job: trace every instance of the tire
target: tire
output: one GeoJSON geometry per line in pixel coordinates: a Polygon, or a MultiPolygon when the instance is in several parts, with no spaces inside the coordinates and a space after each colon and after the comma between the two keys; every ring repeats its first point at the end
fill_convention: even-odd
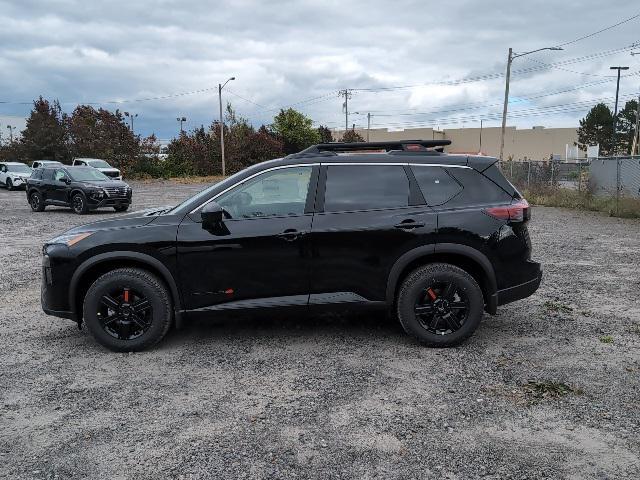
{"type": "Polygon", "coordinates": [[[114,207],[114,210],[119,213],[122,212],[126,212],[128,210],[129,206],[129,205],[125,206],[122,206],[114,207]]]}
{"type": "Polygon", "coordinates": [[[418,268],[406,277],[402,283],[396,299],[396,306],[398,318],[405,331],[427,346],[444,347],[458,345],[472,335],[479,325],[483,315],[484,305],[482,290],[474,278],[464,270],[454,265],[442,263],[435,263],[418,268]]]}
{"type": "Polygon", "coordinates": [[[34,192],[29,195],[29,202],[31,207],[34,212],[40,212],[44,211],[45,207],[44,201],[40,193],[38,192],[34,192]]]}
{"type": "Polygon", "coordinates": [[[12,181],[10,178],[7,178],[6,182],[5,184],[8,191],[12,191],[14,189],[12,181]]]}
{"type": "Polygon", "coordinates": [[[83,317],[89,331],[96,341],[103,346],[115,352],[139,351],[144,350],[158,343],[167,333],[172,323],[172,305],[169,292],[162,281],[147,271],[135,268],[122,268],[108,272],[97,279],[88,290],[83,303],[83,317]],[[138,304],[140,309],[135,308],[138,304]],[[147,302],[145,307],[143,301],[147,302]]]}
{"type": "Polygon", "coordinates": [[[87,202],[84,194],[78,192],[73,195],[71,199],[71,207],[73,211],[77,214],[81,215],[86,214],[89,210],[87,202]]]}

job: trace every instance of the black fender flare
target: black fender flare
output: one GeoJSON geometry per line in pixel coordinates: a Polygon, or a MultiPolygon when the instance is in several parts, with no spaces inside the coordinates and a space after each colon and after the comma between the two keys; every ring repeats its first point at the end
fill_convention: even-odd
{"type": "Polygon", "coordinates": [[[96,255],[84,261],[75,271],[71,278],[69,292],[69,302],[72,312],[76,318],[81,318],[81,313],[76,311],[76,295],[80,278],[91,268],[101,263],[116,260],[134,260],[140,263],[145,264],[157,271],[170,289],[174,302],[174,314],[175,324],[178,329],[181,325],[181,320],[182,302],[179,290],[173,275],[167,267],[159,260],[150,255],[141,252],[129,251],[114,251],[96,255]]]}
{"type": "Polygon", "coordinates": [[[415,248],[405,253],[395,262],[390,271],[388,278],[386,292],[386,301],[388,305],[393,305],[395,298],[395,292],[400,275],[405,268],[412,262],[420,258],[427,258],[433,255],[444,253],[456,254],[469,258],[481,267],[485,275],[487,283],[487,312],[494,314],[497,308],[497,283],[494,270],[491,263],[484,253],[468,245],[449,243],[438,243],[440,244],[427,245],[415,248]]]}

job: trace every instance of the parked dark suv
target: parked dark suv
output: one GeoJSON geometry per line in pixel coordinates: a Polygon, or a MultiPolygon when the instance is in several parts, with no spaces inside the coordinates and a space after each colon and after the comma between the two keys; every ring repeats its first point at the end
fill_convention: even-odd
{"type": "Polygon", "coordinates": [[[116,212],[124,212],[129,208],[132,196],[132,189],[124,182],[111,179],[93,167],[67,166],[35,168],[27,182],[27,198],[32,210],[39,212],[43,211],[47,205],[62,206],[70,207],[75,213],[84,214],[89,211],[104,207],[113,207],[116,212]]]}
{"type": "Polygon", "coordinates": [[[161,340],[174,322],[179,327],[187,315],[223,313],[236,310],[290,307],[342,309],[356,307],[382,307],[395,314],[407,332],[430,346],[456,345],[476,330],[484,311],[494,314],[498,306],[533,294],[541,280],[541,265],[530,260],[531,246],[526,224],[530,217],[530,206],[498,170],[495,158],[444,154],[434,149],[450,143],[445,141],[409,141],[386,143],[322,144],[290,156],[249,167],[173,207],[140,212],[75,228],[44,244],[42,302],[45,313],[84,322],[97,341],[115,351],[141,350],[161,340]],[[373,149],[376,153],[354,154],[373,149]]]}

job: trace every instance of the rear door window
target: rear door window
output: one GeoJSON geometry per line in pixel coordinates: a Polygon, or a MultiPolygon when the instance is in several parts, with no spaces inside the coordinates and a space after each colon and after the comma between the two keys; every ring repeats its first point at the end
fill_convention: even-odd
{"type": "Polygon", "coordinates": [[[324,206],[324,212],[335,212],[408,207],[409,203],[409,182],[403,166],[399,165],[328,165],[327,172],[324,206]]]}
{"type": "Polygon", "coordinates": [[[52,169],[44,169],[43,171],[42,178],[45,180],[53,180],[53,176],[54,170],[52,169]]]}
{"type": "Polygon", "coordinates": [[[501,188],[483,175],[475,170],[470,168],[452,168],[447,171],[463,186],[463,191],[446,204],[449,206],[459,206],[504,203],[509,203],[513,198],[501,188]]]}

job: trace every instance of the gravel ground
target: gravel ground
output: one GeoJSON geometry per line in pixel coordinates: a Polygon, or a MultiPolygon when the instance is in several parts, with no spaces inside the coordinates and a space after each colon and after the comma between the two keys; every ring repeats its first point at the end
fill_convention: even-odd
{"type": "MultiPolygon", "coordinates": [[[[640,474],[640,276],[640,221],[609,218],[599,214],[536,207],[530,229],[535,251],[545,268],[544,284],[533,297],[501,308],[498,316],[487,316],[474,337],[456,349],[423,349],[404,334],[398,324],[380,315],[295,317],[279,315],[192,322],[185,331],[173,332],[156,348],[145,353],[117,354],[106,351],[69,321],[43,315],[39,301],[41,243],[73,225],[116,215],[107,211],[81,218],[66,210],[50,208],[44,213],[31,213],[23,192],[0,192],[0,477],[7,478],[447,478],[638,478],[640,474]]],[[[135,208],[170,204],[201,189],[203,185],[134,184],[135,208]]]]}

